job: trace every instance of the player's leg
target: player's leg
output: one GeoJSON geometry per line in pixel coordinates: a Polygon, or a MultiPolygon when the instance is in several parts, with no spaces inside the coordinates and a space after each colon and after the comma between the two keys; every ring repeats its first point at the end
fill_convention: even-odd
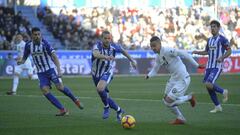
{"type": "Polygon", "coordinates": [[[170,80],[169,80],[166,86],[164,99],[163,100],[164,104],[170,109],[173,114],[177,116],[177,119],[173,122],[171,123],[174,124],[184,124],[186,120],[185,119],[183,115],[179,109],[177,105],[174,104],[174,101],[175,103],[177,97],[176,94],[177,90],[174,86],[176,85],[174,81],[170,80]]]}
{"type": "Polygon", "coordinates": [[[166,95],[163,100],[164,104],[169,108],[174,115],[176,115],[177,119],[170,123],[173,124],[184,124],[186,120],[182,113],[181,112],[177,105],[175,105],[171,104],[175,101],[166,95]]]}
{"type": "Polygon", "coordinates": [[[206,88],[207,89],[211,99],[215,106],[215,108],[209,112],[213,113],[220,112],[222,111],[222,108],[217,96],[216,92],[214,88],[214,85],[213,85],[218,77],[219,75],[219,70],[215,69],[207,69],[208,75],[207,73],[204,79],[206,88]]]}
{"type": "Polygon", "coordinates": [[[176,88],[171,90],[175,93],[169,92],[168,96],[171,97],[175,97],[175,101],[171,104],[175,105],[179,105],[185,103],[187,101],[189,101],[192,107],[194,107],[196,103],[195,98],[192,93],[187,95],[185,95],[185,93],[187,90],[189,86],[190,82],[190,78],[189,76],[187,77],[183,80],[176,81],[174,87],[174,88],[176,88]]]}
{"type": "Polygon", "coordinates": [[[12,89],[6,93],[9,95],[15,95],[16,94],[19,83],[19,79],[20,75],[23,70],[21,65],[16,65],[18,66],[15,66],[14,72],[12,85],[12,89]]]}
{"type": "Polygon", "coordinates": [[[82,102],[80,102],[80,100],[75,96],[74,95],[71,90],[71,89],[63,85],[62,80],[62,79],[58,77],[55,71],[56,70],[50,69],[49,73],[50,71],[51,73],[51,77],[50,77],[52,82],[53,82],[58,90],[63,93],[71,99],[80,109],[84,109],[84,106],[82,102]]]}
{"type": "Polygon", "coordinates": [[[124,110],[109,96],[109,91],[107,87],[106,89],[104,90],[108,92],[108,100],[110,108],[114,109],[116,111],[117,115],[117,119],[120,123],[120,121],[122,117],[123,112],[124,114],[124,110]]]}
{"type": "Polygon", "coordinates": [[[51,87],[51,83],[47,74],[43,73],[38,73],[38,75],[40,83],[40,87],[44,96],[58,109],[59,109],[60,113],[58,114],[55,115],[57,116],[61,116],[68,115],[68,112],[59,101],[49,90],[51,87]]]}
{"type": "Polygon", "coordinates": [[[34,70],[32,66],[30,64],[28,68],[27,66],[27,70],[29,79],[33,80],[37,80],[38,78],[39,77],[35,74],[33,74],[33,70],[34,70]]]}
{"type": "Polygon", "coordinates": [[[227,102],[228,98],[228,90],[226,89],[224,89],[217,85],[215,82],[218,78],[220,75],[222,71],[221,69],[214,69],[216,70],[212,72],[214,72],[214,77],[212,82],[212,86],[209,87],[213,87],[211,88],[215,90],[214,91],[219,93],[223,95],[223,102],[227,102]]]}

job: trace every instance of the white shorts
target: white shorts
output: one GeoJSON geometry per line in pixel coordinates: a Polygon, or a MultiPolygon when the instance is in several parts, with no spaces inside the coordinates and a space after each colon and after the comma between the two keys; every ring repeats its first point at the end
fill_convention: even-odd
{"type": "Polygon", "coordinates": [[[187,76],[186,78],[179,80],[174,80],[170,79],[167,84],[165,90],[165,95],[166,95],[172,99],[172,100],[176,100],[177,98],[185,95],[185,93],[189,86],[190,82],[190,76],[187,76]]]}
{"type": "Polygon", "coordinates": [[[32,74],[31,75],[33,74],[33,70],[34,70],[31,64],[32,63],[24,63],[26,64],[16,65],[14,71],[14,72],[18,74],[20,74],[24,71],[22,70],[27,70],[28,75],[32,74]]]}

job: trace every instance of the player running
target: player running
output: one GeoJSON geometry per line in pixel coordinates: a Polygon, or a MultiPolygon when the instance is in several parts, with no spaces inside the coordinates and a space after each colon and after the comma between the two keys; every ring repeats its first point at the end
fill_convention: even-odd
{"type": "Polygon", "coordinates": [[[208,38],[207,44],[205,50],[201,51],[195,51],[191,52],[194,54],[203,55],[208,55],[208,60],[206,68],[205,75],[203,81],[204,82],[213,103],[214,103],[215,107],[214,109],[209,112],[211,113],[222,112],[222,108],[220,102],[219,102],[217,97],[216,92],[222,94],[223,96],[223,102],[226,102],[228,99],[228,90],[222,88],[215,83],[222,71],[223,62],[225,58],[229,57],[231,55],[231,51],[230,44],[226,37],[219,33],[221,27],[219,22],[215,20],[214,20],[210,22],[212,37],[208,38]]]}
{"type": "Polygon", "coordinates": [[[103,31],[101,37],[101,41],[96,42],[96,43],[93,48],[92,53],[92,78],[97,89],[97,91],[104,105],[104,109],[102,117],[103,119],[107,119],[109,116],[110,111],[109,108],[111,108],[115,110],[117,114],[117,119],[120,123],[120,121],[124,112],[116,102],[110,97],[108,87],[109,84],[113,78],[113,66],[116,53],[121,53],[126,57],[127,57],[134,69],[135,68],[136,70],[136,64],[135,62],[127,52],[118,44],[112,42],[112,35],[107,31],[103,31]]]}
{"type": "Polygon", "coordinates": [[[81,109],[83,109],[83,105],[78,98],[74,96],[70,89],[63,85],[63,83],[61,77],[62,75],[60,67],[60,63],[55,51],[49,44],[46,40],[42,39],[40,29],[36,27],[32,28],[32,41],[28,42],[25,47],[23,59],[20,61],[18,61],[18,64],[24,64],[27,59],[29,55],[31,55],[33,59],[34,64],[36,65],[37,73],[39,80],[39,84],[43,94],[55,107],[59,109],[60,113],[56,114],[56,116],[64,116],[69,114],[68,110],[63,107],[63,106],[55,96],[50,92],[51,86],[51,82],[53,82],[58,90],[63,93],[67,96],[81,109]]]}
{"type": "Polygon", "coordinates": [[[161,39],[156,36],[155,36],[151,38],[150,43],[151,48],[156,55],[155,59],[155,63],[152,69],[145,77],[147,79],[157,74],[158,71],[160,67],[163,67],[168,70],[171,75],[170,79],[169,80],[166,85],[164,98],[163,99],[164,104],[172,111],[172,113],[176,115],[177,117],[175,121],[171,122],[171,124],[183,124],[187,121],[183,115],[178,107],[178,105],[179,105],[187,101],[189,101],[190,102],[192,107],[194,107],[196,102],[195,103],[195,98],[192,94],[186,95],[185,94],[186,90],[187,90],[190,83],[190,76],[186,69],[186,67],[183,63],[181,59],[182,58],[183,58],[189,61],[194,67],[203,68],[204,68],[204,65],[201,65],[196,62],[187,52],[178,50],[176,49],[164,47],[161,44],[161,39]]]}

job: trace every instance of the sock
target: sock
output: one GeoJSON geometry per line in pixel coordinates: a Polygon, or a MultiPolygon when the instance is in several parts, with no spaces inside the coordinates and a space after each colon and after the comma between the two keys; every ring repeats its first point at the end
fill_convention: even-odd
{"type": "Polygon", "coordinates": [[[13,81],[12,92],[16,92],[17,90],[17,89],[19,82],[19,76],[15,75],[14,74],[13,81]]]}
{"type": "Polygon", "coordinates": [[[187,95],[179,97],[178,96],[177,100],[176,100],[171,104],[174,105],[178,105],[182,104],[192,98],[192,95],[187,95]]]}
{"type": "Polygon", "coordinates": [[[50,92],[46,94],[43,95],[54,105],[54,106],[61,110],[64,110],[64,108],[57,98],[55,98],[54,94],[53,96],[50,92]]]}
{"type": "Polygon", "coordinates": [[[113,99],[111,99],[111,97],[108,98],[109,106],[116,111],[120,111],[121,110],[119,106],[117,105],[113,99]]]}
{"type": "Polygon", "coordinates": [[[217,92],[223,94],[224,90],[225,89],[223,89],[217,85],[215,84],[213,84],[213,89],[217,92]]]}
{"type": "Polygon", "coordinates": [[[71,98],[73,102],[74,100],[74,103],[77,99],[76,98],[72,93],[70,89],[65,86],[64,85],[64,89],[63,90],[59,90],[67,96],[71,98]]]}
{"type": "Polygon", "coordinates": [[[215,105],[216,106],[220,104],[218,100],[217,96],[214,90],[208,90],[209,96],[210,94],[211,99],[215,105]]]}
{"type": "Polygon", "coordinates": [[[107,92],[105,90],[103,91],[98,91],[99,96],[100,96],[103,103],[105,107],[109,107],[109,104],[107,92]]]}
{"type": "Polygon", "coordinates": [[[177,106],[171,106],[173,107],[169,107],[172,112],[172,113],[176,115],[178,119],[185,120],[185,119],[181,112],[177,106]]]}

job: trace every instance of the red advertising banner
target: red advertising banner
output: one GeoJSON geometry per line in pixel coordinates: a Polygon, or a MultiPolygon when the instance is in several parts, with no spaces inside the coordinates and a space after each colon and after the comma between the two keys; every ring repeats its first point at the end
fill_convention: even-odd
{"type": "MultiPolygon", "coordinates": [[[[228,57],[230,58],[226,58],[224,61],[223,68],[223,72],[226,73],[233,73],[240,72],[240,57],[228,57]]],[[[198,58],[198,63],[204,64],[208,64],[207,63],[208,58],[206,57],[202,57],[198,58]]],[[[202,73],[206,70],[204,69],[198,69],[197,71],[198,73],[202,73]]]]}

